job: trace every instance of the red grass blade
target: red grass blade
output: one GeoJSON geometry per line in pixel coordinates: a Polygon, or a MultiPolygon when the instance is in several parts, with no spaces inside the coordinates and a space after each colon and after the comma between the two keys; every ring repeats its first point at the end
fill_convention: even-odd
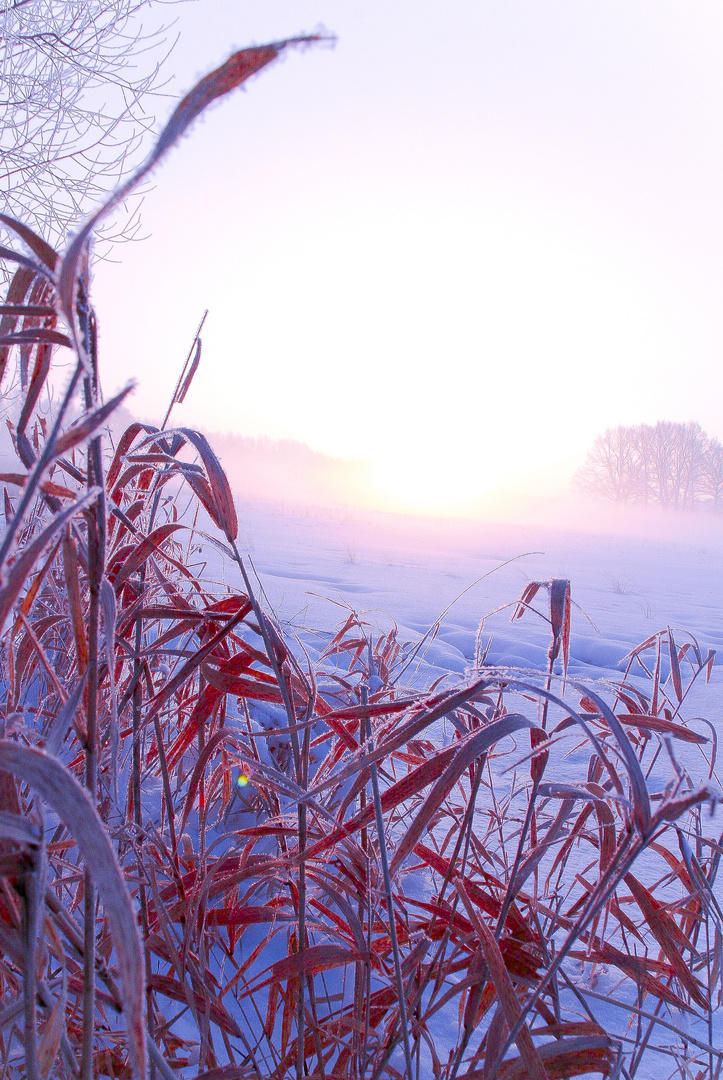
{"type": "Polygon", "coordinates": [[[710,741],[708,737],[698,733],[683,725],[654,715],[631,713],[623,713],[617,712],[617,717],[622,723],[636,727],[642,730],[656,731],[667,734],[686,742],[697,744],[705,744],[710,741]]]}
{"type": "Polygon", "coordinates": [[[679,704],[682,700],[683,696],[681,674],[677,648],[673,636],[672,630],[668,626],[668,638],[671,673],[675,694],[679,704]]]}
{"type": "Polygon", "coordinates": [[[569,658],[570,630],[570,581],[566,579],[553,579],[550,584],[550,613],[553,637],[553,641],[550,651],[550,662],[552,663],[562,651],[562,660],[563,676],[566,676],[569,658]]]}
{"type": "Polygon", "coordinates": [[[44,274],[46,276],[50,276],[46,268],[32,259],[4,246],[0,245],[0,258],[16,263],[22,268],[25,268],[31,271],[36,275],[44,274]]]}
{"type": "Polygon", "coordinates": [[[112,413],[124,400],[133,389],[135,385],[131,384],[106,403],[98,408],[87,414],[58,437],[54,449],[54,456],[58,457],[91,437],[105,422],[112,413]]]}
{"type": "Polygon", "coordinates": [[[125,559],[113,582],[116,592],[120,589],[121,585],[129,579],[131,575],[135,573],[144,566],[149,557],[154,554],[162,554],[161,546],[165,540],[178,531],[187,527],[179,523],[170,522],[159,526],[139,543],[125,559]]]}
{"type": "Polygon", "coordinates": [[[24,548],[7,573],[0,589],[0,635],[13,607],[37,559],[60,529],[76,514],[88,507],[98,496],[98,489],[93,489],[74,504],[60,512],[42,532],[33,541],[24,548]]]}
{"type": "Polygon", "coordinates": [[[406,857],[414,848],[433,816],[458,780],[473,762],[500,740],[525,727],[533,727],[532,721],[520,714],[509,713],[463,740],[456,749],[453,760],[428,796],[398,845],[391,863],[390,872],[393,875],[406,857]]]}
{"type": "Polygon", "coordinates": [[[233,496],[227,477],[216,455],[205,437],[201,434],[190,429],[183,428],[179,431],[191,442],[201,457],[211,487],[220,525],[229,541],[236,540],[238,533],[238,523],[233,496]]]}
{"type": "Polygon", "coordinates": [[[646,835],[649,827],[651,814],[649,792],[640,765],[631,744],[617,718],[604,700],[589,688],[574,684],[576,689],[590,698],[610,727],[619,745],[629,775],[636,822],[642,834],[646,835]]]}
{"type": "Polygon", "coordinates": [[[0,213],[0,219],[6,226],[17,234],[50,272],[54,274],[59,257],[58,253],[44,240],[26,225],[5,214],[0,213]]]}
{"type": "MultiPolygon", "coordinates": [[[[0,322],[0,337],[13,331],[17,323],[19,314],[14,313],[12,309],[23,304],[33,283],[36,279],[36,274],[31,270],[25,267],[20,267],[15,273],[11,281],[6,297],[7,303],[5,307],[11,309],[5,311],[0,322]]],[[[11,346],[0,346],[0,383],[4,376],[8,358],[11,350],[11,346]]]]}
{"type": "MultiPolygon", "coordinates": [[[[467,892],[461,879],[457,878],[455,884],[458,894],[463,902],[479,940],[509,1028],[513,1028],[521,1019],[522,1011],[499,946],[492,933],[480,917],[467,892]]],[[[529,1029],[526,1022],[521,1026],[516,1040],[525,1069],[524,1075],[536,1080],[549,1080],[545,1068],[532,1039],[529,1029]]],[[[498,1048],[490,1047],[487,1053],[498,1048]]]]}
{"type": "Polygon", "coordinates": [[[33,329],[23,330],[6,334],[0,338],[0,345],[7,346],[22,344],[44,343],[56,345],[72,349],[72,342],[64,333],[55,330],[39,327],[33,329]]]}
{"type": "Polygon", "coordinates": [[[641,911],[646,922],[674,970],[680,984],[701,1009],[706,1009],[708,1004],[699,984],[691,972],[682,955],[682,949],[692,950],[691,944],[662,904],[656,900],[652,893],[629,872],[625,877],[625,881],[641,911]]]}

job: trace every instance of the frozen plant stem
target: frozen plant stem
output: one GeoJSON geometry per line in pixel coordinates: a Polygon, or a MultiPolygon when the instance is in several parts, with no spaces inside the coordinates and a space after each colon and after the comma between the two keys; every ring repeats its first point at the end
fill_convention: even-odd
{"type": "MultiPolygon", "coordinates": [[[[138,894],[143,940],[147,940],[149,931],[148,910],[143,861],[143,847],[144,841],[141,799],[142,726],[141,722],[143,697],[141,675],[142,671],[143,620],[139,617],[135,623],[134,660],[133,675],[134,685],[132,701],[132,784],[133,818],[135,829],[135,848],[138,879],[138,894]]],[[[151,962],[150,952],[145,951],[145,960],[147,1017],[149,1042],[153,1037],[153,1025],[152,992],[150,986],[151,962]]],[[[141,598],[145,587],[145,566],[139,576],[141,598]]],[[[169,820],[172,813],[172,807],[169,811],[169,820]]]]}
{"type": "MultiPolygon", "coordinates": [[[[460,841],[464,838],[464,850],[460,870],[460,876],[464,880],[473,823],[476,799],[482,774],[486,759],[486,755],[476,763],[469,800],[453,857],[450,861],[450,870],[444,881],[445,889],[459,853],[460,841]]],[[[449,1080],[455,1080],[462,1062],[463,1057],[473,1033],[474,1027],[465,1025],[452,1066],[449,1080]]],[[[444,954],[451,931],[451,922],[447,927],[443,936],[444,948],[439,951],[440,962],[444,954]]],[[[452,911],[456,912],[460,895],[455,892],[452,911]]],[[[417,994],[421,999],[421,992],[417,994]]]]}
{"type": "MultiPolygon", "coordinates": [[[[509,882],[494,935],[496,941],[500,940],[508,913],[516,895],[515,883],[522,861],[524,849],[533,819],[539,786],[544,768],[536,767],[533,758],[532,771],[532,788],[523,825],[518,842],[515,858],[509,878],[509,882]]],[[[548,667],[545,688],[549,696],[551,688],[555,662],[562,642],[563,618],[562,613],[556,610],[554,599],[554,591],[564,579],[559,579],[551,582],[551,608],[550,617],[553,630],[552,640],[548,654],[548,667]]],[[[545,696],[542,707],[541,728],[546,732],[549,703],[549,698],[545,696]]],[[[568,586],[563,596],[569,597],[569,582],[564,582],[568,586]]],[[[563,646],[563,670],[565,670],[564,648],[563,646]]],[[[533,847],[535,841],[533,832],[533,847]]]]}
{"type": "MultiPolygon", "coordinates": [[[[87,530],[88,540],[88,576],[90,597],[88,620],[88,675],[86,684],[87,716],[87,735],[85,759],[85,784],[93,805],[97,802],[99,734],[98,729],[98,678],[100,607],[100,590],[105,571],[106,509],[101,444],[101,436],[96,436],[90,442],[88,455],[87,490],[98,489],[101,493],[89,510],[87,530]]],[[[84,869],[84,940],[83,1039],[81,1065],[81,1080],[94,1080],[93,1055],[95,1002],[96,920],[97,894],[90,869],[87,865],[84,869]]],[[[87,302],[85,283],[81,281],[77,301],[77,313],[85,350],[90,364],[90,371],[84,378],[85,407],[88,412],[99,404],[96,340],[94,315],[87,302]]]]}
{"type": "MultiPolygon", "coordinates": [[[[354,1059],[357,1077],[363,1078],[366,1071],[370,1012],[371,972],[369,957],[371,956],[371,930],[372,926],[370,865],[368,843],[368,833],[366,827],[362,827],[360,835],[360,843],[363,854],[365,877],[365,895],[359,897],[358,915],[361,928],[366,914],[368,915],[367,957],[363,964],[357,963],[355,971],[355,1007],[357,1019],[359,1023],[363,1002],[364,1018],[363,1027],[354,1031],[354,1039],[356,1050],[354,1059]]],[[[361,717],[361,736],[363,743],[370,739],[370,722],[368,717],[361,717]]],[[[359,810],[363,813],[367,804],[367,793],[365,785],[359,793],[359,810]]]]}
{"type": "MultiPolygon", "coordinates": [[[[255,615],[283,702],[289,726],[298,784],[304,788],[307,779],[303,765],[294,710],[287,681],[277,654],[276,645],[271,635],[268,622],[255,595],[248,573],[235,541],[229,538],[235,559],[241,572],[247,594],[255,615]]],[[[296,1067],[297,1080],[302,1080],[304,1073],[304,1030],[305,992],[307,977],[303,970],[303,957],[305,949],[306,879],[304,852],[306,844],[306,803],[299,803],[297,809],[297,823],[299,846],[298,922],[299,928],[298,952],[299,974],[297,1013],[298,1043],[296,1067]]],[[[319,1052],[320,1071],[323,1077],[323,1061],[319,1052]]]]}
{"type": "Polygon", "coordinates": [[[20,496],[17,508],[7,525],[0,547],[0,569],[3,565],[12,547],[15,537],[23,522],[28,508],[37,493],[40,482],[46,469],[53,457],[56,443],[63,426],[65,414],[74,395],[83,370],[83,365],[79,362],[76,366],[55,420],[52,431],[46,442],[35,466],[30,473],[20,496]]]}
{"type": "MultiPolygon", "coordinates": [[[[371,763],[371,777],[376,823],[389,924],[390,938],[393,955],[400,1021],[408,1080],[413,1080],[413,1069],[407,1017],[406,996],[402,974],[398,941],[397,936],[391,883],[378,778],[378,770],[376,762],[371,763]]],[[[362,705],[368,705],[368,688],[364,684],[361,688],[362,705]]]]}
{"type": "Polygon", "coordinates": [[[513,1044],[526,1021],[526,1017],[552,980],[570,951],[587,927],[614,892],[646,845],[646,841],[642,840],[637,844],[630,844],[630,836],[623,843],[618,855],[618,860],[610,865],[593,891],[575,925],[569,932],[567,938],[527,1002],[519,1019],[512,1027],[498,1060],[502,1061],[513,1044]]]}
{"type": "Polygon", "coordinates": [[[44,905],[44,850],[42,846],[33,854],[33,867],[25,876],[24,933],[24,1034],[27,1080],[40,1080],[41,1076],[38,1059],[37,1003],[37,945],[44,905]]]}
{"type": "Polygon", "coordinates": [[[180,374],[170,403],[161,426],[161,431],[166,429],[174,404],[182,402],[197,368],[200,355],[200,335],[208,314],[208,309],[206,309],[201,319],[189,351],[180,374]]]}

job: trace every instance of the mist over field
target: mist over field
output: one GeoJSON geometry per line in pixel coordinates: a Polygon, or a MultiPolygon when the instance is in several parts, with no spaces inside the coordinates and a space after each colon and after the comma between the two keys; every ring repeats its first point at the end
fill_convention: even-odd
{"type": "MultiPolygon", "coordinates": [[[[471,482],[467,494],[443,503],[444,481],[438,481],[439,491],[431,480],[426,498],[423,490],[405,498],[388,493],[370,461],[337,457],[312,450],[306,443],[206,430],[206,435],[219,456],[238,500],[289,509],[290,513],[325,517],[326,511],[335,510],[352,518],[358,513],[378,522],[383,533],[385,519],[395,522],[393,529],[417,538],[458,530],[460,536],[472,536],[477,528],[492,525],[524,525],[550,531],[575,532],[698,543],[716,548],[723,542],[723,516],[703,505],[692,509],[649,503],[621,502],[580,493],[574,482],[574,472],[562,477],[538,479],[533,469],[517,486],[504,486],[485,494],[475,491],[471,482]]],[[[113,428],[118,431],[133,418],[128,410],[121,409],[113,428]]]]}
{"type": "Polygon", "coordinates": [[[318,454],[369,463],[376,499],[405,511],[459,513],[509,488],[543,496],[561,494],[598,434],[619,424],[698,420],[711,436],[722,436],[720,365],[723,215],[721,209],[723,94],[719,69],[723,32],[718,5],[698,0],[689,6],[610,0],[602,4],[468,3],[443,12],[435,3],[246,2],[230,11],[222,0],[184,7],[174,85],[184,90],[225,52],[229,41],[272,40],[322,21],[339,40],[313,57],[290,55],[272,74],[210,114],[164,164],[143,208],[148,240],[123,252],[122,263],[97,265],[95,291],[109,388],[138,376],[134,408],[140,415],[162,416],[180,364],[204,309],[209,308],[202,365],[179,416],[210,431],[306,443],[318,454]]]}

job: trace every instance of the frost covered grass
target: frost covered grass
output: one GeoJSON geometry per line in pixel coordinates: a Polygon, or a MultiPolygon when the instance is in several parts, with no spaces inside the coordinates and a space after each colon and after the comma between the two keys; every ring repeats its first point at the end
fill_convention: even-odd
{"type": "MultiPolygon", "coordinates": [[[[12,435],[21,471],[3,474],[6,527],[0,546],[0,623],[3,632],[0,764],[0,1056],[7,1076],[226,1078],[486,1078],[657,1075],[719,1076],[722,911],[715,891],[722,847],[705,810],[718,799],[715,727],[686,717],[691,688],[710,677],[713,657],[692,638],[666,627],[639,644],[617,682],[584,682],[569,676],[571,589],[565,578],[529,583],[511,610],[520,635],[532,616],[545,620],[549,634],[546,660],[535,673],[489,665],[483,632],[470,671],[421,688],[409,676],[440,624],[411,647],[352,611],[313,655],[262,605],[238,546],[238,523],[230,485],[209,443],[194,430],[131,424],[113,444],[102,431],[122,395],[102,402],[83,248],[98,215],[62,259],[30,231],[4,219],[27,246],[2,311],[0,363],[19,358],[20,393],[13,405],[12,435]],[[49,419],[37,408],[58,345],[76,359],[66,395],[49,419]],[[202,554],[219,548],[236,575],[229,585],[210,581],[202,554]]],[[[277,46],[242,53],[181,104],[164,145],[183,132],[192,112],[273,58],[277,46]]]]}

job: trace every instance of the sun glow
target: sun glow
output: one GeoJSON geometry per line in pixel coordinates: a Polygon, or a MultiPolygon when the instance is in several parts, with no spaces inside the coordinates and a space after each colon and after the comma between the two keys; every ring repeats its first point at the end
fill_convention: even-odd
{"type": "Polygon", "coordinates": [[[391,466],[387,463],[373,463],[370,473],[370,490],[372,498],[376,497],[383,508],[401,512],[409,512],[451,515],[464,514],[479,497],[479,489],[475,490],[474,480],[454,469],[447,463],[438,461],[425,463],[421,461],[406,462],[402,460],[391,466]]]}
{"type": "MultiPolygon", "coordinates": [[[[621,385],[632,413],[655,407],[656,387],[646,375],[652,365],[663,376],[673,370],[680,345],[671,314],[632,264],[624,267],[609,249],[531,205],[525,213],[492,190],[445,201],[441,192],[406,198],[364,194],[335,208],[310,206],[305,220],[249,231],[240,254],[215,281],[214,305],[204,330],[203,361],[185,405],[178,408],[177,421],[274,439],[296,439],[325,454],[369,463],[369,486],[364,502],[399,510],[443,514],[466,513],[503,487],[535,489],[564,467],[567,480],[597,433],[619,409],[621,385]]],[[[134,408],[146,416],[158,411],[154,367],[147,364],[134,408]]]]}
{"type": "Polygon", "coordinates": [[[590,440],[590,418],[626,380],[629,392],[636,392],[630,361],[655,354],[660,367],[670,355],[670,339],[663,341],[667,322],[638,283],[604,254],[544,222],[477,203],[452,208],[422,203],[404,206],[374,205],[354,219],[332,215],[266,241],[239,268],[219,310],[231,310],[241,296],[245,320],[242,350],[236,329],[219,317],[210,320],[205,342],[208,360],[198,378],[192,409],[210,426],[243,428],[250,433],[296,438],[323,452],[371,461],[379,489],[415,505],[438,510],[494,490],[549,453],[549,442],[560,442],[562,429],[583,448],[590,440]],[[580,402],[582,368],[604,372],[592,401],[580,402]],[[218,395],[219,376],[229,393],[218,395]]]}
{"type": "MultiPolygon", "coordinates": [[[[325,454],[370,462],[380,499],[441,509],[555,471],[563,460],[581,462],[596,435],[613,425],[695,418],[720,439],[720,283],[721,147],[710,134],[720,129],[723,95],[719,64],[721,19],[714,4],[701,5],[695,20],[671,3],[644,12],[640,5],[585,6],[567,2],[541,14],[538,6],[467,4],[452,14],[410,17],[410,5],[326,5],[340,47],[308,58],[297,56],[209,115],[166,162],[143,206],[148,242],[123,249],[122,266],[98,265],[94,286],[102,337],[102,364],[116,376],[115,390],[131,376],[140,383],[130,409],[144,418],[162,417],[199,317],[209,307],[201,367],[177,420],[212,431],[300,441],[325,454]]],[[[189,84],[202,65],[222,56],[231,34],[261,40],[284,36],[288,5],[251,4],[238,21],[232,5],[208,0],[216,15],[199,17],[179,76],[189,84]]]]}

